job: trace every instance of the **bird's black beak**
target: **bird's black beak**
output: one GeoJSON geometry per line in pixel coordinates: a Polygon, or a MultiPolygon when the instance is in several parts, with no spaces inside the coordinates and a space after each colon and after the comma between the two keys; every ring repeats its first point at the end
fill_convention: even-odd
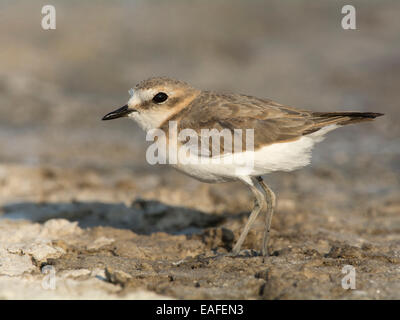
{"type": "Polygon", "coordinates": [[[125,117],[132,112],[136,110],[130,109],[129,109],[128,105],[124,105],[124,106],[105,115],[102,119],[103,120],[109,120],[125,117]]]}

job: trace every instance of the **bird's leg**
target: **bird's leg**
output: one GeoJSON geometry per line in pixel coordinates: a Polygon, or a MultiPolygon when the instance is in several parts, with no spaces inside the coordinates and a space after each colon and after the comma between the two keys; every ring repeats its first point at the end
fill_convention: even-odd
{"type": "Polygon", "coordinates": [[[276,202],[276,198],[274,193],[264,182],[261,176],[260,176],[256,178],[263,189],[265,193],[267,205],[266,218],[265,228],[264,232],[262,248],[261,251],[263,256],[267,256],[268,254],[268,242],[270,235],[270,230],[272,218],[276,202]]]}
{"type": "Polygon", "coordinates": [[[235,255],[239,254],[242,245],[251,227],[262,209],[265,208],[266,203],[264,194],[255,186],[258,184],[256,178],[250,178],[242,180],[248,185],[255,196],[255,203],[254,207],[244,228],[237,242],[232,250],[232,254],[235,255]]]}

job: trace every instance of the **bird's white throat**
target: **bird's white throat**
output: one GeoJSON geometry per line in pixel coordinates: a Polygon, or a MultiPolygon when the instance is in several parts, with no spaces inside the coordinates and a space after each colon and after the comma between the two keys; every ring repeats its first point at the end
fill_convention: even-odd
{"type": "Polygon", "coordinates": [[[136,122],[137,122],[140,127],[147,132],[147,131],[160,127],[162,123],[164,123],[172,114],[169,113],[163,110],[146,110],[142,111],[136,111],[129,114],[128,117],[132,119],[136,122]]]}

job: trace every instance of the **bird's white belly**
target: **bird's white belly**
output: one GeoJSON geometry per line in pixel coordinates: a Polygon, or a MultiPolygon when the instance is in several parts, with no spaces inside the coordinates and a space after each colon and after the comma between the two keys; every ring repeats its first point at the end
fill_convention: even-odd
{"type": "Polygon", "coordinates": [[[311,152],[315,143],[322,141],[326,133],[338,127],[334,125],[322,129],[312,134],[304,136],[297,140],[290,142],[277,143],[263,147],[257,150],[244,152],[235,155],[235,159],[231,154],[222,157],[209,159],[204,159],[203,164],[201,158],[197,158],[196,161],[190,161],[183,163],[178,159],[178,163],[172,165],[177,169],[185,173],[202,181],[209,182],[222,182],[236,180],[242,177],[255,176],[263,175],[275,171],[291,171],[300,168],[309,164],[311,160],[311,152]]]}

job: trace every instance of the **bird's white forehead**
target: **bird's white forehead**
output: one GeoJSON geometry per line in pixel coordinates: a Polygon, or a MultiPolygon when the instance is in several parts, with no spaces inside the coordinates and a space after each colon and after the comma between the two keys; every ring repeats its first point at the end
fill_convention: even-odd
{"type": "Polygon", "coordinates": [[[131,89],[128,91],[131,97],[130,98],[127,105],[131,106],[139,104],[139,103],[151,100],[156,94],[160,92],[164,92],[168,95],[170,96],[174,94],[176,92],[172,89],[167,87],[162,87],[164,88],[158,88],[136,89],[131,89]]]}
{"type": "Polygon", "coordinates": [[[158,91],[155,89],[137,89],[135,90],[130,88],[129,93],[131,97],[128,101],[128,106],[132,106],[137,105],[145,101],[147,101],[151,100],[158,91]]]}

